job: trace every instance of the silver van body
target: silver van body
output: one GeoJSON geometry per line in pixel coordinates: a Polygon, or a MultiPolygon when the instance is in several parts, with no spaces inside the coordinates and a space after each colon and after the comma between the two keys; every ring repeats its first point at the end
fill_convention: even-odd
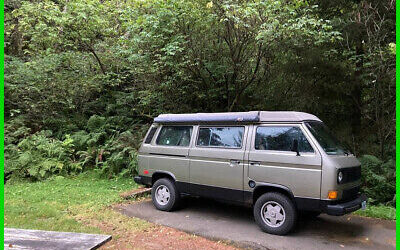
{"type": "Polygon", "coordinates": [[[337,146],[334,150],[328,145],[340,145],[325,130],[323,123],[318,117],[307,113],[297,112],[284,112],[250,111],[252,112],[177,114],[167,114],[156,117],[139,150],[137,183],[152,186],[159,178],[171,178],[180,194],[189,194],[245,204],[253,205],[261,195],[272,191],[281,193],[290,198],[297,210],[321,212],[333,215],[342,215],[359,209],[367,197],[359,194],[361,179],[360,163],[354,155],[337,146]],[[173,138],[174,133],[180,135],[179,140],[173,138]]]}

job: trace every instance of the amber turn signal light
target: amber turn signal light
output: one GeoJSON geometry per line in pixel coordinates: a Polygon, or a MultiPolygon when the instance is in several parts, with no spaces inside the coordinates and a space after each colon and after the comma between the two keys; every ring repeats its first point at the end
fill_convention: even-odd
{"type": "Polygon", "coordinates": [[[337,199],[337,191],[329,191],[328,194],[328,199],[337,199]]]}

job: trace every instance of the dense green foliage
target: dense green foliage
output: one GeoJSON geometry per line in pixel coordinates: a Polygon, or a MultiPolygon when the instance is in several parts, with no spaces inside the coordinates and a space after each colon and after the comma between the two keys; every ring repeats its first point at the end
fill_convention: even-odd
{"type": "Polygon", "coordinates": [[[55,174],[71,174],[93,168],[98,169],[107,177],[132,174],[135,170],[135,151],[153,117],[161,113],[206,112],[259,110],[293,110],[313,113],[326,122],[343,141],[347,142],[358,156],[368,154],[362,160],[367,166],[363,173],[366,191],[377,202],[389,202],[394,199],[395,103],[395,2],[386,0],[370,1],[301,1],[172,0],[85,1],[77,0],[62,0],[22,1],[8,0],[5,4],[5,64],[6,178],[26,178],[40,180],[55,174]]]}
{"type": "MultiPolygon", "coordinates": [[[[53,175],[60,175],[73,174],[81,172],[85,169],[90,169],[94,168],[100,170],[103,176],[112,177],[116,175],[125,176],[132,176],[136,168],[136,150],[142,138],[136,137],[129,130],[122,132],[117,131],[118,125],[113,124],[112,120],[101,116],[93,115],[88,119],[87,124],[84,129],[63,135],[64,140],[60,140],[49,130],[41,130],[29,136],[29,129],[25,127],[19,127],[17,131],[10,131],[5,149],[7,157],[7,162],[4,174],[16,179],[26,178],[34,180],[40,180],[45,179],[53,175]],[[21,133],[27,133],[22,139],[18,139],[21,133]]],[[[15,128],[15,124],[6,124],[11,127],[15,128]]],[[[147,126],[143,126],[137,129],[139,131],[147,126]]],[[[143,136],[140,131],[136,135],[143,136]]]]}
{"type": "Polygon", "coordinates": [[[386,162],[380,160],[374,156],[369,155],[365,155],[360,158],[362,165],[362,177],[364,185],[364,191],[370,199],[370,202],[377,203],[387,203],[387,205],[391,205],[395,206],[395,198],[393,197],[396,192],[395,179],[396,179],[395,170],[395,163],[393,159],[391,159],[386,162]]]}

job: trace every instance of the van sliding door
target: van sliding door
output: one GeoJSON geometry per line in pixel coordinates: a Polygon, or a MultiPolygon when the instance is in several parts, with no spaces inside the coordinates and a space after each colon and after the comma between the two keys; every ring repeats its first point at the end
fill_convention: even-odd
{"type": "Polygon", "coordinates": [[[243,201],[243,180],[244,158],[245,146],[247,138],[248,127],[243,125],[229,126],[218,125],[212,126],[205,126],[199,125],[194,143],[190,150],[189,154],[190,162],[190,193],[197,195],[232,201],[243,201]]]}

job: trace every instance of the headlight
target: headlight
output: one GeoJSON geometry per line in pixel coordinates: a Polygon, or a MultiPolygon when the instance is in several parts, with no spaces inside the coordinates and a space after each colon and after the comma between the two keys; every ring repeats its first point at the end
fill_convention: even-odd
{"type": "Polygon", "coordinates": [[[344,178],[343,179],[344,176],[342,171],[339,171],[337,177],[337,181],[340,185],[342,183],[344,178]]]}

